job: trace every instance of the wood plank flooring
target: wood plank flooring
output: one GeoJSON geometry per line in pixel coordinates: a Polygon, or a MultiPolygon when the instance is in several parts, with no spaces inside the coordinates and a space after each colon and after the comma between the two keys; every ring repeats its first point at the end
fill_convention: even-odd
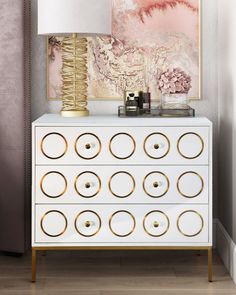
{"type": "Polygon", "coordinates": [[[210,294],[223,295],[229,295],[236,294],[236,287],[230,277],[216,253],[214,253],[213,277],[214,283],[207,283],[207,253],[203,251],[158,251],[143,252],[107,251],[59,252],[47,252],[46,257],[38,253],[37,283],[31,284],[31,257],[29,253],[20,258],[5,256],[0,253],[0,295],[117,295],[206,295],[210,294]]]}

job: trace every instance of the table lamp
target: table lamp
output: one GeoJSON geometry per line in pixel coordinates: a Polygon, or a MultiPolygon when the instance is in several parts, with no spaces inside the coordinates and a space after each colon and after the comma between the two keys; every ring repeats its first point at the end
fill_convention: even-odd
{"type": "Polygon", "coordinates": [[[63,107],[60,114],[65,117],[75,117],[88,116],[89,112],[87,108],[87,41],[86,37],[102,35],[111,35],[112,27],[112,0],[38,0],[38,35],[48,35],[65,36],[62,43],[63,61],[62,77],[63,81],[62,92],[62,97],[63,107]]]}

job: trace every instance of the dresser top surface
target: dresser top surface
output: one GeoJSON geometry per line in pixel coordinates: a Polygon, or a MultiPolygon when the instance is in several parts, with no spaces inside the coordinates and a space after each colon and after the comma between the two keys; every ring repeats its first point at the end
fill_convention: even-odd
{"type": "Polygon", "coordinates": [[[88,117],[74,118],[65,118],[57,114],[45,114],[39,118],[35,121],[33,123],[34,126],[95,126],[174,126],[172,127],[179,126],[211,126],[212,123],[205,117],[183,118],[161,118],[157,117],[153,118],[121,118],[116,115],[93,115],[88,117]]]}

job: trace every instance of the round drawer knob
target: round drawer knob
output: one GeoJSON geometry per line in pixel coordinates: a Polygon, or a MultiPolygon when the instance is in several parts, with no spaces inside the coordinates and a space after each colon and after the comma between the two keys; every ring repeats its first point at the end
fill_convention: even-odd
{"type": "Polygon", "coordinates": [[[85,186],[85,188],[89,189],[91,187],[90,183],[86,183],[85,186]]]}
{"type": "Polygon", "coordinates": [[[101,142],[97,135],[90,133],[86,133],[82,134],[76,139],[75,144],[75,150],[78,156],[83,159],[86,160],[91,160],[95,158],[100,154],[101,150],[102,147],[101,142]]]}
{"type": "Polygon", "coordinates": [[[85,223],[85,227],[89,228],[92,224],[90,221],[86,221],[85,223]]]}
{"type": "Polygon", "coordinates": [[[154,221],[153,225],[156,229],[157,228],[159,227],[159,223],[156,221],[154,221]]]}
{"type": "Polygon", "coordinates": [[[153,185],[154,188],[158,188],[159,186],[158,182],[154,182],[153,185]]]}
{"type": "Polygon", "coordinates": [[[161,159],[167,156],[170,150],[170,142],[167,136],[161,133],[156,132],[158,133],[153,133],[149,135],[145,138],[143,146],[145,154],[150,158],[155,159],[161,159]]]}
{"type": "Polygon", "coordinates": [[[86,210],[81,212],[80,212],[75,219],[74,224],[76,230],[78,234],[82,235],[81,236],[89,238],[90,237],[96,236],[99,232],[101,228],[102,222],[100,216],[95,212],[90,210],[86,210]]]}

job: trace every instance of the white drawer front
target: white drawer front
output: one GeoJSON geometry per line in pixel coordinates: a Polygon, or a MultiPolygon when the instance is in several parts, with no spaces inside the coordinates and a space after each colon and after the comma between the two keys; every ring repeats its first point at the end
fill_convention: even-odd
{"type": "Polygon", "coordinates": [[[155,165],[168,164],[177,165],[175,164],[188,165],[209,164],[208,154],[209,144],[209,127],[203,127],[126,127],[80,127],[36,127],[36,164],[65,165],[72,165],[76,164],[81,165],[105,165],[103,164],[121,165],[125,162],[127,165],[132,164],[139,165],[137,164],[155,165]]]}
{"type": "Polygon", "coordinates": [[[37,166],[35,177],[35,203],[42,203],[64,204],[69,203],[79,204],[108,203],[150,203],[154,204],[173,203],[196,203],[207,204],[209,191],[208,176],[209,171],[207,166],[155,166],[119,166],[115,167],[105,166],[64,166],[60,167],[54,166],[37,166]]]}
{"type": "Polygon", "coordinates": [[[208,232],[208,206],[200,205],[144,205],[131,205],[133,206],[117,205],[116,207],[109,205],[90,205],[37,205],[35,208],[35,233],[35,243],[42,243],[76,243],[80,244],[87,243],[95,243],[99,245],[101,243],[115,243],[119,244],[126,243],[151,243],[155,244],[162,243],[208,243],[209,239],[208,232]]]}

